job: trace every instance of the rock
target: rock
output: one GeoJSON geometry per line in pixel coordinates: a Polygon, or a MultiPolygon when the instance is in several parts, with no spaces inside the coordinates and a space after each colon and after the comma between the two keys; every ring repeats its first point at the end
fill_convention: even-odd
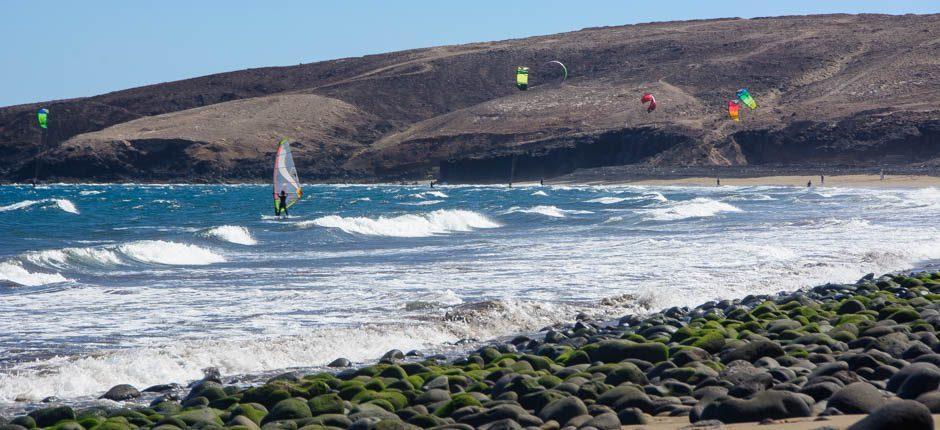
{"type": "Polygon", "coordinates": [[[628,385],[622,385],[609,390],[601,395],[596,401],[603,405],[609,406],[615,410],[619,411],[624,408],[635,407],[640,409],[645,412],[652,411],[654,406],[649,396],[639,389],[634,386],[628,385]]]}
{"type": "Polygon", "coordinates": [[[890,402],[872,412],[865,418],[850,426],[848,430],[934,430],[933,418],[928,408],[922,404],[911,400],[902,400],[900,401],[890,402]]]}
{"type": "Polygon", "coordinates": [[[9,425],[17,425],[25,428],[30,429],[37,427],[36,421],[32,417],[28,415],[23,415],[25,416],[20,416],[16,417],[10,421],[9,425]]]}
{"type": "Polygon", "coordinates": [[[414,401],[416,403],[425,405],[445,401],[451,400],[451,396],[449,391],[444,390],[440,389],[430,389],[417,396],[414,401]]]}
{"type": "Polygon", "coordinates": [[[523,427],[518,423],[512,420],[513,419],[506,419],[498,420],[484,425],[478,426],[478,429],[483,430],[522,430],[523,427]]]}
{"type": "Polygon", "coordinates": [[[811,416],[813,412],[812,408],[813,400],[807,396],[781,391],[764,391],[747,400],[728,397],[716,399],[703,408],[701,419],[706,420],[716,419],[725,423],[733,423],[759,421],[766,418],[779,419],[811,416]]]}
{"type": "Polygon", "coordinates": [[[349,367],[352,365],[351,361],[345,358],[337,358],[331,362],[327,365],[328,367],[337,368],[344,368],[349,367]]]}
{"type": "Polygon", "coordinates": [[[99,398],[116,401],[123,401],[140,397],[141,393],[134,386],[127,384],[120,384],[122,385],[117,385],[111,388],[99,398]]]}
{"type": "Polygon", "coordinates": [[[914,399],[923,393],[937,389],[940,384],[940,368],[930,363],[921,362],[909,365],[903,368],[892,376],[888,382],[887,386],[887,390],[894,392],[903,399],[914,399]]]}
{"type": "Polygon", "coordinates": [[[219,416],[213,410],[205,408],[200,408],[186,411],[176,415],[175,417],[181,420],[188,426],[198,426],[202,427],[207,426],[222,426],[223,423],[219,416]]]}
{"type": "Polygon", "coordinates": [[[828,381],[805,385],[799,392],[810,396],[817,401],[828,399],[836,392],[842,389],[842,385],[828,381]]]}
{"type": "Polygon", "coordinates": [[[238,426],[246,428],[248,430],[260,430],[260,428],[257,423],[256,423],[247,417],[242,415],[238,415],[230,419],[226,426],[231,427],[238,426]]]}
{"type": "Polygon", "coordinates": [[[851,299],[845,301],[841,304],[837,310],[838,315],[851,314],[855,314],[862,311],[866,309],[864,305],[858,300],[851,299]]]}
{"type": "Polygon", "coordinates": [[[596,416],[584,423],[582,427],[592,427],[601,430],[620,430],[622,424],[617,414],[611,412],[607,412],[596,416]]]}
{"type": "Polygon", "coordinates": [[[668,349],[664,344],[656,342],[644,343],[640,343],[624,340],[605,340],[584,347],[583,349],[589,356],[592,361],[600,361],[606,363],[617,363],[630,358],[638,359],[654,363],[659,363],[668,359],[668,349]]]}
{"type": "Polygon", "coordinates": [[[560,423],[567,423],[570,419],[580,415],[584,415],[588,414],[587,408],[581,400],[575,397],[566,397],[566,398],[555,400],[547,405],[539,412],[538,417],[545,421],[554,420],[560,423]]]}
{"type": "Polygon", "coordinates": [[[648,383],[647,376],[635,365],[631,363],[620,363],[618,367],[609,373],[604,382],[609,385],[616,386],[625,382],[629,382],[641,385],[644,385],[648,383]]]}
{"type": "Polygon", "coordinates": [[[305,399],[299,398],[290,398],[278,402],[264,418],[261,425],[274,421],[299,419],[312,417],[312,412],[305,399]]]}
{"type": "Polygon", "coordinates": [[[392,349],[384,354],[381,358],[381,360],[392,361],[396,361],[403,360],[405,357],[404,353],[400,350],[396,349],[392,349]]]}
{"type": "Polygon", "coordinates": [[[141,392],[150,392],[163,393],[165,392],[178,390],[182,387],[178,384],[172,383],[170,384],[162,384],[154,385],[146,388],[141,392]]]}
{"type": "Polygon", "coordinates": [[[739,347],[733,349],[721,355],[722,362],[727,363],[737,360],[743,360],[748,362],[752,362],[762,357],[766,357],[775,358],[784,355],[785,353],[782,347],[776,343],[768,340],[756,340],[739,347]]]}
{"type": "Polygon", "coordinates": [[[829,399],[827,405],[829,407],[833,407],[846,414],[867,414],[885,404],[885,399],[881,392],[877,390],[874,386],[864,382],[857,382],[848,385],[834,393],[829,399]]]}
{"type": "Polygon", "coordinates": [[[75,420],[76,416],[74,410],[67,406],[60,406],[56,407],[52,407],[36,410],[29,413],[28,416],[33,419],[37,427],[48,427],[53,425],[62,420],[75,420]]]}
{"type": "Polygon", "coordinates": [[[629,426],[630,425],[640,425],[645,424],[649,422],[649,420],[644,413],[640,410],[636,408],[625,408],[617,413],[617,419],[619,419],[621,425],[629,426]]]}
{"type": "Polygon", "coordinates": [[[699,362],[711,359],[711,354],[703,349],[694,347],[687,347],[673,354],[670,361],[679,367],[685,366],[686,364],[694,362],[699,362]]]}

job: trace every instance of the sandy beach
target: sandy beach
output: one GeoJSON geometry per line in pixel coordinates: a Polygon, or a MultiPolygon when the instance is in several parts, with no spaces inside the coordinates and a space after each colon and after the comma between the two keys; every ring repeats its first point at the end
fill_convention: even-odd
{"type": "MultiPolygon", "coordinates": [[[[721,186],[782,186],[805,187],[809,181],[813,187],[891,188],[911,188],[934,187],[940,186],[940,177],[921,175],[886,175],[883,181],[879,175],[845,175],[825,176],[822,182],[819,176],[798,175],[788,176],[732,177],[723,178],[709,177],[697,177],[658,179],[609,180],[587,181],[581,183],[585,185],[645,185],[668,186],[706,186],[715,187],[719,178],[721,186]]],[[[545,181],[549,184],[567,184],[568,182],[545,181]]]]}

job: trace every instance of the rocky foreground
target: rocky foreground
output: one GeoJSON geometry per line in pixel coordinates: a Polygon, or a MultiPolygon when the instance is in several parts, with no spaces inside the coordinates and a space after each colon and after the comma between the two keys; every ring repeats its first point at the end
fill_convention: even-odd
{"type": "MultiPolygon", "coordinates": [[[[485,347],[450,363],[441,357],[407,361],[400,351],[389,351],[378,364],[332,373],[284,374],[254,388],[227,387],[211,376],[184,389],[169,385],[145,389],[164,393],[147,407],[112,408],[98,407],[78,411],[64,405],[36,410],[8,421],[0,418],[0,430],[51,428],[63,430],[94,430],[213,428],[250,429],[404,429],[408,428],[491,429],[614,429],[648,422],[652,416],[688,417],[688,422],[710,427],[743,422],[777,423],[787,418],[819,416],[818,428],[826,428],[826,415],[868,414],[850,429],[933,429],[932,413],[940,413],[940,340],[935,333],[940,327],[940,272],[864,278],[854,284],[831,284],[799,292],[706,303],[696,308],[673,308],[646,317],[626,316],[611,324],[585,320],[563,327],[547,328],[537,337],[519,336],[508,342],[485,347]]],[[[117,386],[103,397],[127,401],[141,395],[131,386],[117,386]]],[[[349,365],[340,358],[332,366],[349,365]]]]}

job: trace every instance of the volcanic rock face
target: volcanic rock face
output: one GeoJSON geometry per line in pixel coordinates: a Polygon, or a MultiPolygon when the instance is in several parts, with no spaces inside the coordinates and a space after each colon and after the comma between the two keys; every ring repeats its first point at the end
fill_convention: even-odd
{"type": "Polygon", "coordinates": [[[88,180],[262,180],[277,139],[283,136],[297,142],[295,154],[303,178],[322,180],[368,180],[439,175],[447,181],[504,181],[513,163],[518,178],[550,177],[580,168],[624,164],[658,166],[845,165],[940,165],[940,16],[829,15],[659,23],[603,28],[524,39],[422,49],[286,67],[246,70],[132,89],[94,97],[0,108],[0,179],[17,180],[31,178],[40,138],[33,118],[39,105],[52,110],[49,136],[39,158],[41,177],[88,180]],[[756,111],[744,109],[742,123],[728,121],[724,106],[739,87],[747,87],[760,105],[756,111]],[[515,65],[531,66],[530,91],[519,92],[512,84],[515,65]],[[571,72],[565,84],[545,61],[561,59],[571,72]],[[649,114],[638,100],[645,91],[655,94],[659,109],[649,114]]]}

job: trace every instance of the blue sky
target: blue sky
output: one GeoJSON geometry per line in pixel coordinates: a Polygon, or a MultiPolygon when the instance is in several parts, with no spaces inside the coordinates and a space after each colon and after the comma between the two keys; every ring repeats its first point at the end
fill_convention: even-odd
{"type": "Polygon", "coordinates": [[[826,13],[940,13],[940,1],[849,1],[759,0],[714,2],[699,0],[592,1],[516,0],[434,1],[308,0],[252,1],[230,0],[93,1],[55,0],[33,1],[1,0],[0,39],[4,41],[0,54],[0,106],[46,100],[88,96],[125,88],[247,68],[283,65],[430,46],[514,38],[575,30],[587,27],[619,25],[643,22],[728,17],[746,17],[826,13]]]}

